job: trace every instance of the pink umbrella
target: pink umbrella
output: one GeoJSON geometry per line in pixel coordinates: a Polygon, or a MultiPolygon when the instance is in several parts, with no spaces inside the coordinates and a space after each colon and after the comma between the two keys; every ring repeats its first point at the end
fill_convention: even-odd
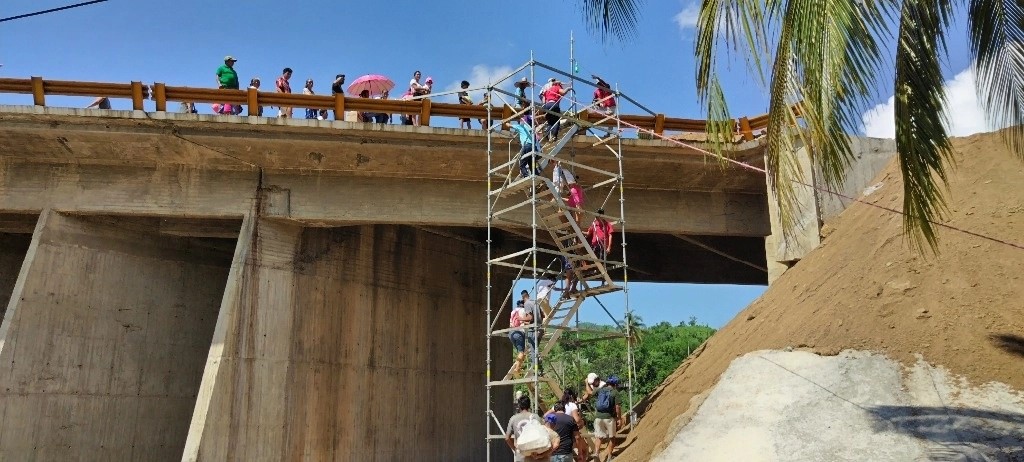
{"type": "Polygon", "coordinates": [[[369,74],[360,77],[353,81],[348,88],[348,92],[352,95],[357,96],[364,91],[368,91],[372,95],[376,95],[386,91],[390,91],[395,85],[393,81],[382,75],[369,74]]]}

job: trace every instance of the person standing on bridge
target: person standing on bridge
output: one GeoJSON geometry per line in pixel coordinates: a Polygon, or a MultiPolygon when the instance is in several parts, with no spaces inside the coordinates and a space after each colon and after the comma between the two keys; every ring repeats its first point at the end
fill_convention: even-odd
{"type": "MultiPolygon", "coordinates": [[[[289,81],[293,73],[291,68],[287,67],[283,69],[282,74],[276,81],[276,91],[279,93],[291,94],[291,90],[289,81]]],[[[279,109],[279,117],[284,117],[288,118],[292,117],[292,108],[281,106],[279,109]]]]}
{"type": "MultiPolygon", "coordinates": [[[[314,95],[315,93],[313,89],[314,83],[313,79],[309,78],[305,83],[303,90],[303,95],[314,95]]],[[[317,110],[313,108],[307,108],[305,111],[305,118],[313,120],[317,118],[317,110]]]]}
{"type": "MultiPolygon", "coordinates": [[[[224,64],[217,69],[216,74],[219,89],[224,89],[239,90],[239,85],[238,76],[236,71],[233,67],[237,60],[233,56],[229,55],[224,58],[224,64]]],[[[214,112],[224,114],[234,114],[234,106],[229,103],[219,103],[213,105],[214,112]]]]}
{"type": "Polygon", "coordinates": [[[237,73],[233,67],[237,60],[232,56],[229,55],[224,58],[224,64],[217,69],[216,74],[219,89],[239,89],[239,83],[237,73]]]}
{"type": "MultiPolygon", "coordinates": [[[[259,90],[261,83],[259,77],[253,77],[250,82],[249,89],[259,90]]],[[[257,106],[255,111],[250,111],[250,115],[263,116],[263,106],[257,106]]]]}
{"type": "MultiPolygon", "coordinates": [[[[346,78],[345,74],[337,74],[335,79],[332,85],[332,96],[336,97],[340,94],[343,98],[345,91],[344,86],[346,78]]],[[[335,114],[335,120],[344,120],[344,114],[335,114]]]]}

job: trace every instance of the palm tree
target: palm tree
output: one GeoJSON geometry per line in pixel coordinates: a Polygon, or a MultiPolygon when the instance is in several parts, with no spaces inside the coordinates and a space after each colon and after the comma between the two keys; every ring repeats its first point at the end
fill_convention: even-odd
{"type": "MultiPolygon", "coordinates": [[[[796,204],[794,185],[804,181],[793,151],[802,143],[813,147],[814,159],[829,186],[838,188],[852,156],[847,133],[858,131],[860,116],[869,105],[889,59],[884,43],[895,37],[894,75],[896,147],[904,185],[904,227],[913,245],[937,249],[935,224],[947,214],[942,191],[947,187],[947,166],[954,161],[945,120],[946,105],[941,68],[949,32],[955,8],[964,7],[979,96],[991,126],[1010,127],[1001,133],[1015,156],[1024,157],[1024,0],[703,0],[696,29],[695,51],[698,96],[707,109],[709,140],[720,140],[733,129],[717,64],[725,46],[740,52],[750,70],[769,88],[769,121],[765,154],[769,185],[779,198],[782,222],[787,230],[793,228],[796,204]]],[[[635,32],[641,2],[637,0],[581,0],[586,18],[593,31],[606,39],[625,39],[635,32]]]]}

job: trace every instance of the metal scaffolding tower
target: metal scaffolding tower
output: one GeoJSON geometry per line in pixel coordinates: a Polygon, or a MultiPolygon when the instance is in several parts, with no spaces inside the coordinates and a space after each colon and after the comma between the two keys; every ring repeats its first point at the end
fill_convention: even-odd
{"type": "MultiPolygon", "coordinates": [[[[525,388],[531,394],[535,413],[540,405],[541,392],[544,387],[557,398],[563,394],[559,381],[541,366],[565,333],[580,332],[578,316],[586,300],[617,291],[624,291],[624,322],[613,335],[605,335],[594,340],[626,339],[627,359],[627,384],[632,384],[635,375],[632,347],[632,319],[628,298],[622,160],[622,125],[616,104],[609,112],[600,110],[599,101],[580,104],[574,90],[565,95],[564,113],[545,109],[537,102],[537,71],[568,78],[572,85],[596,86],[590,82],[532,59],[487,88],[488,103],[495,106],[503,105],[502,120],[488,120],[487,221],[487,407],[486,411],[488,462],[491,458],[492,441],[504,439],[504,423],[511,416],[498,416],[492,407],[493,398],[512,400],[516,387],[525,388]],[[538,281],[550,276],[566,285],[573,280],[579,289],[569,294],[569,287],[563,287],[562,297],[552,300],[544,310],[538,300],[532,324],[511,328],[506,324],[513,306],[516,283],[532,279],[535,295],[538,281]],[[587,191],[608,203],[617,191],[619,205],[617,215],[602,204],[571,207],[549,172],[553,163],[574,172],[587,172],[587,191]],[[530,365],[517,375],[515,365],[508,370],[491,371],[495,362],[491,339],[507,337],[514,330],[522,330],[532,337],[533,352],[530,365]],[[500,149],[508,138],[510,124],[521,124],[536,135],[546,114],[556,114],[561,128],[560,135],[543,143],[534,138],[534,152],[521,153],[514,139],[508,141],[508,150],[500,149]],[[604,257],[592,247],[587,235],[588,224],[599,218],[606,220],[615,226],[621,253],[616,260],[612,251],[604,257]],[[597,147],[608,156],[599,161],[600,168],[576,160],[576,146],[597,147]],[[529,241],[518,249],[497,248],[493,241],[497,231],[520,236],[529,241]],[[514,94],[498,87],[504,82],[517,77],[522,72],[526,73],[528,94],[514,94]],[[496,276],[496,266],[506,274],[516,273],[508,293],[496,293],[495,286],[505,287],[507,276],[496,276]],[[595,213],[598,208],[607,210],[604,214],[595,213]]],[[[628,387],[628,407],[630,414],[633,407],[632,387],[628,387]]],[[[622,97],[616,88],[608,98],[622,97]]]]}

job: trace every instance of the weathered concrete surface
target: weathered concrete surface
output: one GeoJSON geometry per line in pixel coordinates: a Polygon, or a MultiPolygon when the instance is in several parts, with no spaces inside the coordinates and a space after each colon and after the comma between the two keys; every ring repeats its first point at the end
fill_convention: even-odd
{"type": "Polygon", "coordinates": [[[179,460],[217,313],[217,304],[226,279],[230,257],[201,240],[163,236],[150,230],[130,228],[117,220],[63,216],[46,210],[41,217],[0,330],[0,430],[0,460],[179,460]]]}
{"type": "Polygon", "coordinates": [[[845,173],[844,181],[840,188],[830,188],[824,181],[819,169],[816,169],[815,177],[816,185],[820,188],[816,192],[819,218],[822,223],[827,222],[836,216],[854,201],[846,197],[859,198],[863,196],[865,189],[872,186],[872,182],[897,154],[895,140],[889,139],[850,137],[851,147],[854,157],[845,173]]]}
{"type": "MultiPolygon", "coordinates": [[[[485,132],[425,127],[381,126],[332,122],[324,126],[295,123],[228,123],[238,117],[210,118],[163,115],[168,120],[156,120],[126,112],[124,118],[96,117],[94,111],[0,107],[0,157],[6,161],[0,175],[0,211],[77,210],[93,213],[158,214],[177,216],[240,216],[246,212],[257,183],[279,191],[286,206],[267,212],[305,224],[345,225],[367,223],[484,226],[486,210],[483,194],[487,161],[485,132]]],[[[659,141],[625,140],[624,163],[626,191],[634,232],[763,237],[770,233],[763,176],[749,170],[721,166],[696,151],[659,141]]],[[[565,154],[584,164],[609,171],[618,171],[617,160],[603,147],[592,147],[593,138],[580,137],[565,154]]],[[[736,153],[737,159],[760,163],[761,146],[753,142],[736,153]]],[[[606,189],[591,192],[593,202],[606,195],[606,189]]],[[[503,159],[504,146],[495,157],[503,159]]]]}
{"type": "Polygon", "coordinates": [[[0,319],[2,319],[7,307],[31,240],[31,234],[18,234],[0,233],[0,319]]]}
{"type": "Polygon", "coordinates": [[[304,228],[268,220],[243,225],[243,234],[254,224],[254,239],[236,249],[236,264],[245,261],[244,269],[231,272],[184,458],[188,460],[482,460],[484,448],[484,350],[479,346],[484,322],[484,274],[474,262],[484,262],[483,248],[409,227],[391,226],[365,226],[330,229],[304,228]]]}
{"type": "Polygon", "coordinates": [[[843,184],[837,188],[829,187],[819,165],[815,162],[811,151],[806,147],[801,147],[796,153],[796,159],[803,176],[802,183],[793,186],[798,205],[793,216],[793,225],[789,233],[784,233],[777,199],[772,191],[768,191],[768,207],[772,234],[764,238],[769,282],[776,280],[790,267],[821,243],[821,230],[824,223],[838,215],[856,199],[862,197],[877,175],[896,155],[895,141],[890,139],[850,137],[851,149],[854,157],[844,172],[843,184]]]}

